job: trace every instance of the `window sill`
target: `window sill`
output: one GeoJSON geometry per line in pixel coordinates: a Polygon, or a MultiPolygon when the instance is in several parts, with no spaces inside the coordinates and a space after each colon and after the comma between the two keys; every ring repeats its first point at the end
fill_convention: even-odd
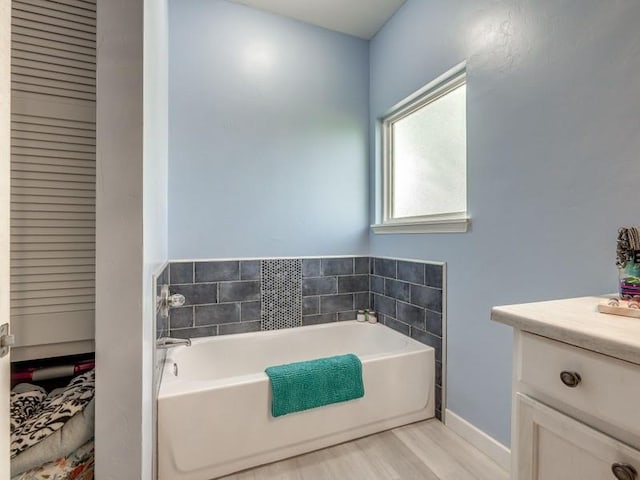
{"type": "Polygon", "coordinates": [[[375,234],[405,234],[428,233],[462,233],[467,232],[470,222],[470,218],[441,219],[428,221],[412,222],[397,222],[371,225],[370,227],[375,234]]]}

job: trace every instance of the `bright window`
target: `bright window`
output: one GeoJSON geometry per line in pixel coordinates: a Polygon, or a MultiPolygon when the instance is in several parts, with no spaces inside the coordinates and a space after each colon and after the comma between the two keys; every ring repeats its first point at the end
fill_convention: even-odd
{"type": "Polygon", "coordinates": [[[382,119],[382,224],[374,226],[374,231],[381,233],[466,231],[468,220],[467,214],[466,135],[466,88],[464,67],[458,67],[428,85],[396,107],[382,119]]]}

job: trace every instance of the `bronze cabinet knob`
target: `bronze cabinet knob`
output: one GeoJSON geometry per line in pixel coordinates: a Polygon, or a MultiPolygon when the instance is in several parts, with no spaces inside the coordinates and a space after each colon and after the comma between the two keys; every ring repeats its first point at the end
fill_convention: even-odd
{"type": "Polygon", "coordinates": [[[637,473],[634,467],[628,464],[618,463],[614,463],[611,468],[611,470],[617,480],[635,480],[637,477],[637,473]]]}
{"type": "Polygon", "coordinates": [[[560,378],[563,384],[570,388],[574,388],[578,386],[581,382],[581,376],[577,372],[563,371],[560,374],[560,378]]]}

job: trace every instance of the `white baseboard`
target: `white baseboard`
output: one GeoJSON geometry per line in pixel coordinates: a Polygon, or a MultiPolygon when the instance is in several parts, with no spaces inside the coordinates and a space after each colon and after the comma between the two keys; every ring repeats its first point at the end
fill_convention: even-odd
{"type": "Polygon", "coordinates": [[[510,449],[505,446],[472,424],[450,410],[448,408],[445,413],[445,425],[494,461],[502,468],[508,472],[510,471],[510,458],[511,456],[510,449]]]}

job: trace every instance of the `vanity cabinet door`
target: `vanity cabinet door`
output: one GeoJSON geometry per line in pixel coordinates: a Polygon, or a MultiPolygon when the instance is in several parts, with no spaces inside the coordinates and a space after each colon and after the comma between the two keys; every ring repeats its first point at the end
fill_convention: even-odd
{"type": "Polygon", "coordinates": [[[640,480],[640,452],[518,392],[515,397],[515,403],[518,441],[517,458],[513,480],[556,480],[569,479],[592,480],[640,480]]]}

